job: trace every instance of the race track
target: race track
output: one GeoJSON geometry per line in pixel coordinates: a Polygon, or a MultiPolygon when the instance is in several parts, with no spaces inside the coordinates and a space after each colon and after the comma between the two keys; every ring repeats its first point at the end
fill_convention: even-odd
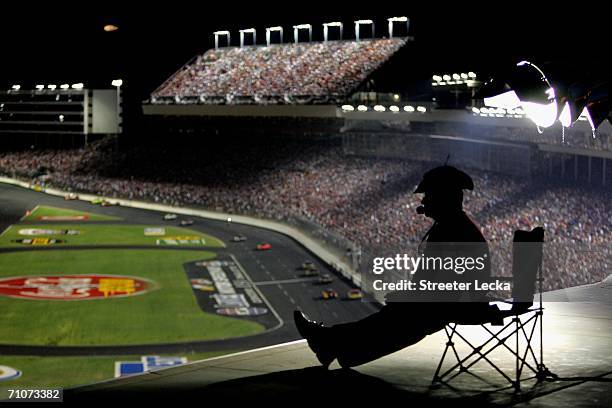
{"type": "MultiPolygon", "coordinates": [[[[177,226],[180,219],[189,218],[196,222],[188,228],[219,238],[226,243],[227,248],[214,248],[219,257],[233,257],[266,299],[278,320],[265,331],[255,335],[217,340],[162,344],[102,346],[49,346],[0,344],[0,354],[53,356],[72,355],[105,355],[195,352],[249,349],[291,341],[300,338],[292,322],[292,312],[299,308],[312,318],[330,324],[339,323],[362,318],[377,310],[376,304],[342,299],[326,301],[320,299],[322,289],[329,287],[334,289],[343,297],[353,286],[298,243],[289,237],[275,232],[250,226],[192,217],[180,217],[174,221],[162,221],[163,213],[115,206],[103,207],[80,201],[66,201],[61,198],[10,185],[0,184],[0,231],[19,221],[26,211],[38,205],[47,205],[119,217],[123,220],[112,223],[136,224],[168,226],[177,226]],[[296,268],[306,260],[314,261],[319,271],[334,276],[333,283],[322,286],[315,284],[313,278],[304,278],[296,268]],[[256,243],[267,242],[273,246],[271,251],[254,251],[256,243]],[[246,242],[232,243],[230,238],[241,233],[248,238],[246,242]]],[[[3,252],[32,250],[28,248],[0,248],[0,258],[3,252]]],[[[74,250],[93,249],[87,246],[71,247],[63,246],[61,250],[74,250]]],[[[143,249],[143,246],[121,246],[122,249],[143,249]]],[[[167,250],[190,250],[187,248],[175,248],[167,250]]],[[[96,246],[96,248],[112,248],[112,246],[96,246]]],[[[49,247],[41,250],[55,250],[49,247]]],[[[148,248],[162,249],[158,246],[148,248]]]]}

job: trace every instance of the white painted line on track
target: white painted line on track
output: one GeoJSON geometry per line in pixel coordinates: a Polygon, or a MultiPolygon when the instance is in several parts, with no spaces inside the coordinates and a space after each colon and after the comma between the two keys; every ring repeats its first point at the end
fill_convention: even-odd
{"type": "Polygon", "coordinates": [[[233,254],[229,254],[235,263],[250,283],[253,288],[264,301],[270,310],[280,323],[270,330],[277,329],[284,325],[284,321],[276,311],[268,300],[259,289],[253,282],[251,278],[246,272],[245,270],[235,257],[233,254]]]}
{"type": "Polygon", "coordinates": [[[278,280],[264,281],[254,282],[255,285],[262,286],[268,285],[285,284],[298,283],[302,283],[302,285],[302,286],[306,287],[306,285],[302,282],[311,282],[316,280],[316,278],[296,278],[298,279],[278,280]]]}
{"type": "Polygon", "coordinates": [[[0,237],[2,236],[11,229],[13,225],[9,225],[1,234],[0,232],[0,237]]]}

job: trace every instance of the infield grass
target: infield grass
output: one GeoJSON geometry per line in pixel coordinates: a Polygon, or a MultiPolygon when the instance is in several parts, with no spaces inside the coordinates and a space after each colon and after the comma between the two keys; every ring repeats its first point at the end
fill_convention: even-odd
{"type": "Polygon", "coordinates": [[[0,329],[0,342],[6,344],[64,346],[153,344],[229,338],[253,334],[263,331],[263,326],[251,321],[205,313],[199,308],[183,267],[184,262],[211,259],[215,256],[212,252],[150,249],[127,250],[78,250],[28,251],[0,253],[0,277],[12,277],[34,275],[91,274],[111,274],[135,276],[155,281],[157,288],[146,293],[129,297],[72,301],[52,300],[32,300],[4,297],[0,296],[0,311],[2,318],[0,329]]]}

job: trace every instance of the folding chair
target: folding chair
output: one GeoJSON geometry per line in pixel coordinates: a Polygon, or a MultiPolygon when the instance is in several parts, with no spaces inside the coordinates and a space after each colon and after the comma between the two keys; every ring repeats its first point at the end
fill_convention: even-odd
{"type": "Polygon", "coordinates": [[[498,279],[512,282],[512,301],[503,301],[512,305],[511,309],[496,311],[490,316],[474,319],[473,315],[447,324],[444,328],[448,340],[432,381],[432,385],[445,384],[463,373],[468,373],[480,379],[485,380],[469,370],[477,363],[483,361],[491,366],[519,392],[522,381],[535,378],[538,382],[557,377],[547,369],[543,360],[543,342],[542,271],[542,251],[544,236],[544,228],[538,227],[530,231],[515,230],[513,242],[513,251],[512,278],[498,278],[498,279]],[[503,371],[488,355],[499,347],[506,349],[514,356],[515,364],[514,376],[503,371]],[[476,346],[457,330],[463,325],[480,325],[490,336],[487,340],[476,346]],[[457,337],[473,350],[465,357],[461,357],[454,341],[457,337]],[[457,362],[441,374],[445,359],[450,355],[451,350],[457,362]],[[537,353],[532,342],[536,328],[539,328],[539,353],[537,353]],[[534,291],[536,279],[538,283],[539,303],[538,307],[533,306],[534,291]],[[522,337],[527,342],[522,352],[519,347],[519,341],[522,337]],[[498,330],[485,325],[504,326],[498,330]],[[524,371],[533,375],[523,378],[524,371]],[[512,317],[510,322],[504,323],[506,317],[512,317]]]}

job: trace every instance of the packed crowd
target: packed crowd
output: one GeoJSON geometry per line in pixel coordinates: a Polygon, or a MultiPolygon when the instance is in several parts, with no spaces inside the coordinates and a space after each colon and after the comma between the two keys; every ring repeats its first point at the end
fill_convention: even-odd
{"type": "MultiPolygon", "coordinates": [[[[230,149],[210,149],[205,152],[141,147],[116,153],[105,140],[79,151],[38,151],[0,153],[0,173],[29,180],[43,176],[44,182],[68,191],[85,191],[106,196],[150,201],[182,206],[192,206],[233,213],[240,213],[295,223],[305,219],[355,243],[366,253],[397,253],[416,246],[431,224],[430,220],[414,213],[422,198],[412,192],[424,171],[433,166],[429,163],[345,156],[340,146],[330,142],[302,142],[270,139],[267,143],[237,143],[230,149]]],[[[510,246],[513,230],[544,226],[547,236],[545,289],[553,289],[600,281],[610,272],[610,243],[612,239],[612,191],[601,186],[585,186],[519,179],[493,173],[470,171],[475,183],[475,190],[465,194],[465,211],[479,224],[486,238],[494,245],[510,246]]],[[[508,273],[508,268],[499,266],[501,273],[508,273]]]]}
{"type": "Polygon", "coordinates": [[[404,44],[405,40],[395,38],[358,41],[337,41],[321,43],[280,44],[267,47],[252,47],[211,49],[184,67],[153,93],[152,98],[183,96],[227,96],[229,102],[233,96],[313,95],[317,96],[336,95],[344,95],[361,83],[369,74],[384,62],[404,44]]]}

